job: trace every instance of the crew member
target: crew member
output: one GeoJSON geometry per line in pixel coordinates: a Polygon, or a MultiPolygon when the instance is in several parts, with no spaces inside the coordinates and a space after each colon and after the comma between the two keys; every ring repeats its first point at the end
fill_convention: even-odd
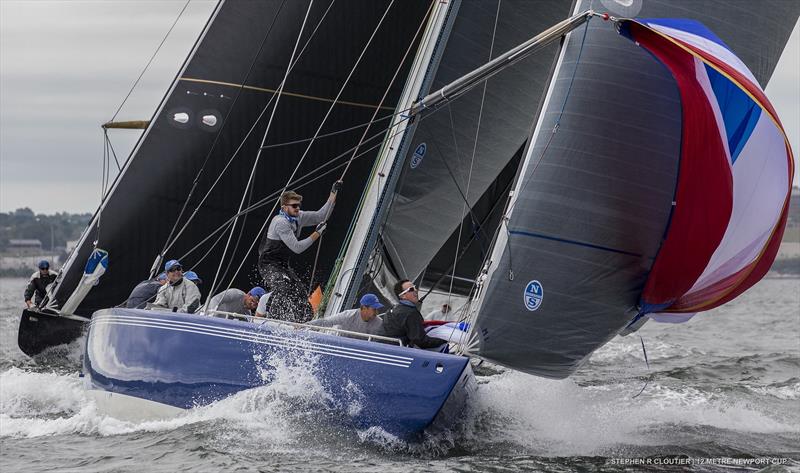
{"type": "Polygon", "coordinates": [[[174,312],[193,313],[199,308],[201,295],[199,290],[193,282],[183,277],[182,265],[176,260],[171,260],[164,264],[168,282],[160,288],[156,297],[155,306],[166,308],[174,312]]]}
{"type": "Polygon", "coordinates": [[[399,303],[383,316],[383,328],[386,336],[400,338],[405,344],[427,349],[440,347],[447,342],[443,340],[427,336],[423,324],[423,317],[417,308],[418,298],[417,288],[408,280],[403,279],[395,284],[394,291],[398,298],[399,303]]]}
{"type": "Polygon", "coordinates": [[[167,274],[163,272],[154,278],[143,281],[140,283],[133,289],[128,298],[125,305],[128,308],[133,308],[142,309],[146,308],[147,303],[153,303],[160,288],[167,283],[167,274]]]}
{"type": "Polygon", "coordinates": [[[59,273],[49,270],[51,264],[46,260],[41,260],[38,264],[38,271],[33,273],[30,278],[29,282],[24,293],[24,300],[28,308],[33,307],[35,301],[36,307],[40,305],[46,294],[46,287],[55,281],[59,273]]]}
{"type": "Polygon", "coordinates": [[[303,253],[324,233],[327,224],[326,219],[332,211],[336,198],[337,192],[341,189],[342,181],[337,181],[333,185],[326,203],[317,211],[301,211],[302,196],[294,191],[285,191],[280,198],[281,207],[279,214],[273,217],[259,248],[259,270],[265,285],[272,293],[269,310],[271,316],[278,319],[302,323],[311,319],[313,315],[312,309],[308,301],[307,287],[292,268],[290,262],[293,255],[303,253]],[[302,227],[317,225],[309,237],[298,241],[302,227]]]}
{"type": "Polygon", "coordinates": [[[253,287],[248,293],[236,288],[231,288],[221,292],[213,297],[208,303],[208,310],[213,311],[226,312],[247,315],[251,315],[258,305],[259,300],[266,292],[262,287],[253,287]]]}
{"type": "Polygon", "coordinates": [[[360,308],[354,309],[346,310],[335,315],[311,321],[309,325],[325,327],[336,327],[342,330],[361,333],[377,335],[383,335],[383,321],[377,316],[380,309],[384,308],[375,294],[367,293],[359,300],[360,308]]]}

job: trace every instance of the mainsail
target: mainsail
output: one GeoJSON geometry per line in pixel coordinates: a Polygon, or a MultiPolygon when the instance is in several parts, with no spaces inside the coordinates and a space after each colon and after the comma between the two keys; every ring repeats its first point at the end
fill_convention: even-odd
{"type": "MultiPolygon", "coordinates": [[[[500,231],[482,293],[476,326],[477,354],[492,361],[533,374],[554,378],[567,377],[593,352],[642,314],[654,310],[704,310],[735,296],[758,280],[770,265],[774,242],[780,239],[782,213],[792,176],[785,143],[773,128],[769,146],[761,149],[759,166],[769,168],[769,178],[761,182],[739,182],[736,166],[725,168],[718,153],[713,175],[693,176],[717,183],[732,182],[728,187],[698,190],[685,199],[686,172],[699,157],[686,155],[686,132],[694,127],[695,114],[686,112],[685,83],[643,48],[621,38],[607,25],[597,21],[572,33],[563,51],[507,214],[507,227],[500,231]],[[703,200],[713,201],[714,235],[686,227],[679,213],[705,207],[703,200]],[[686,262],[681,250],[697,258],[696,243],[705,255],[691,261],[692,271],[678,277],[676,260],[686,262]],[[754,212],[764,215],[751,230],[743,218],[754,212]],[[753,198],[754,185],[766,195],[753,198]],[[663,280],[676,290],[664,291],[663,280]],[[679,242],[677,251],[672,249],[671,239],[679,242]]],[[[759,82],[765,85],[797,20],[800,3],[771,1],[756,14],[713,2],[632,2],[642,10],[629,13],[651,17],[683,15],[706,24],[753,72],[744,88],[715,81],[714,92],[757,94],[759,82]]],[[[774,122],[762,94],[749,105],[739,100],[715,100],[722,112],[714,127],[703,127],[707,140],[719,139],[721,129],[727,148],[758,146],[758,135],[739,141],[755,126],[774,122]]],[[[678,45],[664,39],[661,52],[681,49],[678,45]]],[[[585,0],[575,10],[590,7],[585,0]]],[[[710,39],[704,45],[723,45],[710,39]]]]}
{"type": "MultiPolygon", "coordinates": [[[[342,162],[332,160],[358,143],[364,128],[356,127],[370,121],[377,107],[379,120],[393,113],[410,60],[403,61],[406,51],[417,43],[416,33],[435,1],[410,3],[387,0],[266,1],[221,1],[186,62],[63,271],[53,298],[62,305],[78,284],[83,263],[96,245],[109,252],[109,271],[77,309],[82,315],[123,302],[133,286],[150,274],[154,258],[167,247],[166,258],[182,258],[182,262],[210,281],[221,266],[220,284],[228,285],[241,261],[249,262],[232,282],[244,288],[257,282],[254,252],[248,252],[275,199],[308,145],[306,141],[290,146],[276,146],[263,150],[251,189],[245,189],[274,104],[278,104],[265,145],[273,145],[312,137],[341,89],[346,84],[320,134],[353,128],[321,139],[311,147],[296,174],[307,178],[291,186],[304,195],[306,206],[322,205],[337,174],[322,175],[342,162]],[[244,207],[258,209],[239,217],[224,261],[222,249],[231,229],[229,225],[247,191],[244,207]],[[295,42],[301,45],[278,102],[275,96],[288,67],[295,42]],[[391,81],[399,67],[399,80],[391,81]]],[[[320,254],[318,275],[323,281],[337,253],[377,150],[373,150],[353,161],[320,254]]],[[[310,266],[314,253],[301,256],[299,265],[310,266]]],[[[374,125],[375,133],[386,126],[374,125]]],[[[372,140],[361,151],[376,144],[372,140]]]]}

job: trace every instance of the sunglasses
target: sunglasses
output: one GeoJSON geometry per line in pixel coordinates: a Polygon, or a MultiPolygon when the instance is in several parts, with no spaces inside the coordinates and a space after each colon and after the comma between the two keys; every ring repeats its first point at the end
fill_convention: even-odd
{"type": "Polygon", "coordinates": [[[295,209],[299,209],[301,206],[301,204],[299,203],[295,203],[293,204],[286,204],[287,207],[291,207],[295,209]]]}
{"type": "Polygon", "coordinates": [[[409,292],[416,292],[417,290],[417,288],[413,285],[403,291],[398,295],[401,296],[409,292]]]}
{"type": "Polygon", "coordinates": [[[182,271],[182,267],[178,266],[179,267],[174,267],[166,271],[170,273],[178,271],[182,271]]]}

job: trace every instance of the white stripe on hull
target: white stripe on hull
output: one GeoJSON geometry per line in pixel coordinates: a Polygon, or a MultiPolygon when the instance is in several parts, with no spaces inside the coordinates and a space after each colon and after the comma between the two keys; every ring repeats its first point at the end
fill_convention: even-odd
{"type": "Polygon", "coordinates": [[[194,323],[177,321],[168,321],[143,317],[137,317],[102,314],[97,314],[92,320],[92,325],[117,325],[134,326],[206,335],[221,338],[243,341],[280,348],[292,349],[307,352],[406,368],[410,367],[414,359],[410,357],[406,357],[333,345],[329,345],[305,340],[295,340],[268,334],[226,328],[194,323]]]}

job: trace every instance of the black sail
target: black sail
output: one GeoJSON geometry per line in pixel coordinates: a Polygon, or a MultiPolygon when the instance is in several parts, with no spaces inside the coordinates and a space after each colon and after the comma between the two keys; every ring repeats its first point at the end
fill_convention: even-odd
{"type": "MultiPolygon", "coordinates": [[[[123,302],[134,285],[149,275],[154,258],[163,248],[174,226],[185,229],[166,254],[164,259],[179,258],[206,281],[200,289],[207,291],[220,265],[225,278],[218,278],[225,287],[242,260],[246,263],[232,284],[243,289],[259,282],[255,274],[256,250],[249,251],[275,200],[268,198],[283,187],[306,148],[307,143],[269,148],[263,152],[255,170],[254,183],[244,201],[245,207],[266,199],[268,204],[240,218],[224,260],[220,260],[228,235],[217,233],[193,252],[186,254],[238,211],[271,110],[256,122],[283,78],[310,2],[266,0],[262,1],[226,1],[219,4],[189,59],[156,113],[70,259],[54,295],[59,304],[63,304],[80,280],[82,267],[97,240],[97,246],[109,251],[108,271],[79,307],[78,313],[85,314],[123,302]],[[196,179],[197,185],[182,216],[181,211],[196,179]],[[176,121],[175,117],[186,117],[186,122],[176,121]]],[[[430,2],[391,2],[387,0],[314,1],[299,43],[303,50],[287,80],[265,143],[269,145],[312,137],[385,12],[389,11],[322,129],[323,134],[369,122],[387,88],[389,92],[378,113],[378,118],[393,114],[414,49],[393,84],[392,78],[408,48],[415,48],[415,34],[429,9],[430,2]]],[[[304,195],[305,208],[321,207],[342,168],[308,184],[310,179],[333,167],[323,167],[334,158],[357,144],[363,128],[318,139],[298,169],[297,176],[309,176],[303,185],[291,186],[304,195]]],[[[377,150],[356,159],[347,175],[320,252],[317,276],[323,282],[335,259],[377,150]]],[[[310,270],[315,248],[298,257],[298,267],[310,270]]],[[[385,125],[375,124],[370,134],[379,132],[385,125]]]]}
{"type": "MultiPolygon", "coordinates": [[[[552,378],[563,378],[574,372],[588,355],[614,337],[636,315],[635,308],[667,226],[676,185],[681,134],[680,101],[677,87],[668,70],[644,51],[618,35],[610,25],[596,19],[584,27],[572,32],[535,136],[508,225],[508,239],[502,232],[477,320],[478,355],[521,371],[552,378]],[[526,308],[525,291],[533,280],[543,289],[542,304],[535,309],[526,308]]],[[[767,83],[800,13],[800,2],[733,3],[720,1],[632,1],[629,7],[610,11],[617,16],[652,18],[679,17],[698,20],[717,34],[750,68],[763,87],[767,83]]],[[[591,1],[582,1],[576,12],[589,8],[591,1]]],[[[612,8],[616,2],[602,1],[603,7],[612,8]]]]}
{"type": "MultiPolygon", "coordinates": [[[[415,279],[435,260],[427,276],[449,274],[458,247],[480,238],[489,240],[493,231],[489,225],[486,211],[467,216],[462,242],[458,245],[458,228],[467,213],[483,197],[489,210],[505,195],[508,177],[498,184],[498,177],[525,143],[550,76],[559,45],[553,44],[486,81],[485,97],[482,84],[434,113],[427,113],[417,126],[407,153],[394,198],[382,235],[383,245],[391,264],[400,277],[415,279]]],[[[568,0],[527,1],[523,0],[461,2],[430,90],[438,89],[569,16],[573,2],[568,0]]],[[[480,268],[479,258],[473,257],[463,261],[458,274],[472,278],[480,268]]]]}

